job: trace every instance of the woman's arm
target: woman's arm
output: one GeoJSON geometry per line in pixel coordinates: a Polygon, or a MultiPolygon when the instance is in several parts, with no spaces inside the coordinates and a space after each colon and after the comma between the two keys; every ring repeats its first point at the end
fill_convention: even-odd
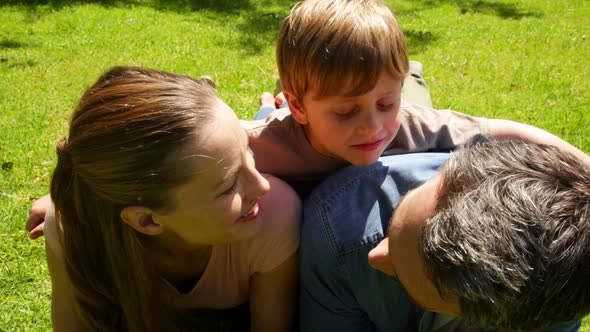
{"type": "Polygon", "coordinates": [[[277,267],[270,271],[265,273],[257,273],[252,276],[250,292],[251,331],[256,332],[269,331],[293,331],[295,328],[295,323],[297,303],[298,281],[298,255],[296,251],[294,254],[277,267]]]}
{"type": "Polygon", "coordinates": [[[63,331],[83,331],[87,330],[75,310],[75,299],[73,289],[68,276],[63,262],[46,242],[46,257],[52,284],[51,318],[54,331],[58,332],[63,331]]]}
{"type": "Polygon", "coordinates": [[[258,234],[256,244],[253,248],[252,264],[254,273],[250,277],[250,284],[249,297],[251,317],[251,331],[255,332],[278,331],[294,331],[298,304],[298,251],[300,235],[299,233],[301,217],[301,202],[296,193],[283,181],[272,176],[266,176],[270,184],[270,191],[260,198],[261,209],[260,222],[263,227],[258,234]]]}

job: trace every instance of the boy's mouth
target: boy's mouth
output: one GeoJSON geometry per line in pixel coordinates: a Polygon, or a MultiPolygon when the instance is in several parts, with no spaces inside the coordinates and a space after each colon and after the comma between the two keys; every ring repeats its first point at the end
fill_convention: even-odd
{"type": "Polygon", "coordinates": [[[372,151],[378,148],[385,139],[386,138],[383,138],[372,142],[360,144],[352,145],[353,148],[363,151],[372,151]]]}

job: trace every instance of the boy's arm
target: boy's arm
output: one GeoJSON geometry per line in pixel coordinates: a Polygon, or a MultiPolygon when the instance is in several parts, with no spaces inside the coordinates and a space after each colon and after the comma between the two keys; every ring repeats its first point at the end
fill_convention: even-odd
{"type": "Polygon", "coordinates": [[[450,110],[438,110],[413,104],[405,104],[400,111],[400,128],[393,142],[383,154],[387,155],[438,150],[451,150],[470,141],[481,142],[491,138],[500,140],[505,139],[520,139],[527,142],[552,145],[571,153],[590,164],[590,157],[586,154],[560,138],[536,127],[508,120],[481,118],[450,110]]]}
{"type": "Polygon", "coordinates": [[[566,141],[542,129],[529,125],[508,120],[498,119],[490,119],[489,122],[490,136],[498,140],[502,140],[517,139],[532,143],[551,145],[576,156],[586,163],[590,164],[590,156],[589,156],[566,141]]]}

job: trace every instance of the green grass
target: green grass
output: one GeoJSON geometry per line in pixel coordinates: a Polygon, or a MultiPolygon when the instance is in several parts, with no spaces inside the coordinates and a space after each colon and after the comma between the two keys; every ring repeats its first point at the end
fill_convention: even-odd
{"type": "MultiPolygon", "coordinates": [[[[4,0],[0,6],[0,216],[0,330],[46,330],[50,328],[50,285],[44,259],[43,241],[29,241],[24,230],[24,223],[32,200],[47,191],[49,176],[55,161],[54,143],[64,135],[68,116],[81,93],[107,68],[114,65],[141,65],[196,76],[207,74],[216,79],[221,95],[242,118],[250,118],[258,107],[258,95],[263,91],[272,91],[277,74],[274,58],[274,44],[281,19],[288,13],[294,2],[283,0],[216,0],[56,1],[24,1],[4,0]]],[[[557,134],[585,151],[590,153],[590,85],[589,76],[590,40],[586,40],[590,23],[590,3],[584,0],[548,1],[434,0],[390,1],[407,35],[412,59],[423,62],[435,107],[448,108],[480,116],[508,118],[532,124],[557,134]]],[[[586,318],[583,331],[590,332],[590,319],[586,318]]]]}

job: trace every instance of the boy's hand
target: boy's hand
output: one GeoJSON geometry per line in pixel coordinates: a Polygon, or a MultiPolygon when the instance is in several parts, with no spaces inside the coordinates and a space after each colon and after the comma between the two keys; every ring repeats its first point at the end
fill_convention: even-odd
{"type": "Polygon", "coordinates": [[[36,239],[44,235],[43,229],[45,216],[47,210],[51,204],[51,199],[49,194],[48,194],[33,202],[26,224],[26,230],[29,231],[29,235],[30,239],[36,239]]]}
{"type": "Polygon", "coordinates": [[[564,140],[542,129],[529,125],[508,120],[496,119],[490,119],[490,133],[492,137],[498,140],[517,139],[532,143],[550,145],[557,147],[563,151],[568,152],[579,158],[590,166],[590,156],[564,140]]]}

